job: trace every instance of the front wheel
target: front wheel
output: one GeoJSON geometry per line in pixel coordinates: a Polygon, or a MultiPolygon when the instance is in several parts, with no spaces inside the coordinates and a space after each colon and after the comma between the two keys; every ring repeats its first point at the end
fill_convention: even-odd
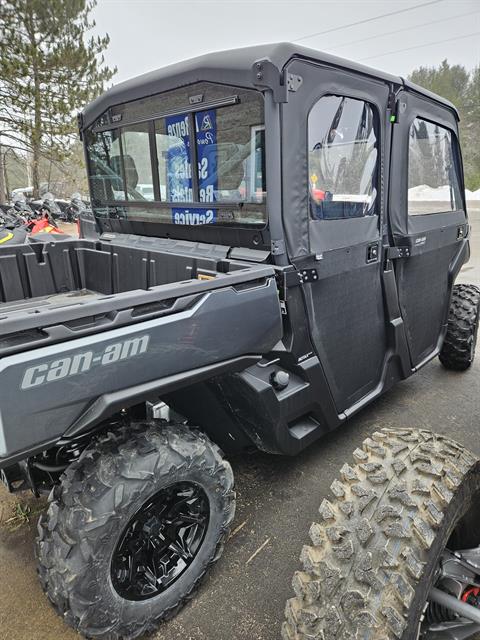
{"type": "Polygon", "coordinates": [[[53,492],[48,513],[40,520],[37,547],[40,581],[50,600],[66,622],[85,636],[112,640],[131,639],[153,631],[160,622],[173,616],[191,596],[208,569],[220,556],[234,515],[235,499],[231,466],[222,457],[218,448],[204,435],[179,425],[137,423],[99,437],[67,470],[60,485],[53,492]]]}
{"type": "Polygon", "coordinates": [[[448,369],[459,371],[464,371],[471,367],[474,360],[480,317],[480,289],[474,285],[460,284],[454,286],[449,312],[447,332],[439,357],[442,364],[448,369]]]}
{"type": "Polygon", "coordinates": [[[320,507],[321,522],[313,524],[310,530],[312,544],[302,549],[303,570],[294,575],[293,586],[297,596],[288,601],[282,635],[285,640],[464,640],[480,632],[480,504],[480,464],[474,456],[450,439],[424,431],[383,429],[364,442],[353,454],[355,463],[343,465],[340,479],[331,484],[333,499],[323,501],[320,507]]]}

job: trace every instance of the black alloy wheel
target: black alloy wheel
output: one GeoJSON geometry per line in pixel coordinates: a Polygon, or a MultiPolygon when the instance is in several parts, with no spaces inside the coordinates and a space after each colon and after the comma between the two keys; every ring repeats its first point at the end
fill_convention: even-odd
{"type": "Polygon", "coordinates": [[[143,505],[126,526],[116,547],[112,558],[111,569],[112,584],[120,596],[128,600],[143,600],[152,598],[169,588],[184,572],[193,561],[204,539],[208,525],[210,512],[208,497],[198,484],[187,482],[179,482],[162,489],[143,505]]]}

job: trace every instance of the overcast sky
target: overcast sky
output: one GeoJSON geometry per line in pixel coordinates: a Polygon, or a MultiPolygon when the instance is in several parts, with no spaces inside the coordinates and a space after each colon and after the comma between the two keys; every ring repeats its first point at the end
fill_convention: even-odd
{"type": "Polygon", "coordinates": [[[105,59],[109,65],[118,67],[115,83],[176,61],[212,51],[275,41],[293,41],[313,33],[323,33],[301,40],[301,44],[349,58],[400,75],[407,75],[418,65],[436,65],[446,58],[452,63],[460,63],[471,69],[480,64],[480,0],[442,0],[425,5],[425,0],[328,1],[320,0],[174,0],[99,0],[93,15],[97,23],[96,32],[110,34],[111,42],[105,59]],[[346,25],[389,13],[403,12],[355,26],[346,25]],[[417,6],[413,11],[402,11],[417,6]]]}

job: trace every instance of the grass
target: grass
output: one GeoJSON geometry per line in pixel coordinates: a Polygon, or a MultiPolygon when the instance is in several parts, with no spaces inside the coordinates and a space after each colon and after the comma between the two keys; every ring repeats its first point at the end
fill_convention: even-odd
{"type": "Polygon", "coordinates": [[[45,509],[45,503],[37,504],[32,507],[31,505],[25,502],[16,501],[12,506],[12,515],[4,521],[5,527],[11,532],[17,531],[19,529],[30,524],[32,520],[37,518],[45,509]]]}

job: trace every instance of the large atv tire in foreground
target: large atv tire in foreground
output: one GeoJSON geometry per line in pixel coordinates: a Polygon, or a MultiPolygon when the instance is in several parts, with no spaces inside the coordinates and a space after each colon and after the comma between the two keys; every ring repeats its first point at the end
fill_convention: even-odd
{"type": "Polygon", "coordinates": [[[66,471],[60,484],[52,492],[48,513],[40,520],[37,550],[41,583],[53,605],[66,622],[85,636],[113,640],[121,638],[131,639],[153,631],[161,621],[173,616],[191,596],[208,569],[220,556],[234,515],[235,499],[231,466],[221,457],[220,450],[203,435],[178,425],[137,423],[107,434],[94,441],[66,471]]]}
{"type": "Polygon", "coordinates": [[[353,454],[354,462],[341,468],[341,478],[332,483],[333,498],[322,502],[320,509],[321,522],[313,524],[310,530],[311,545],[304,547],[301,556],[303,570],[295,574],[293,584],[296,596],[288,601],[282,635],[284,640],[446,640],[470,638],[480,631],[480,589],[474,587],[480,573],[480,465],[473,455],[448,438],[424,431],[384,429],[366,440],[353,454]]]}
{"type": "Polygon", "coordinates": [[[480,289],[473,285],[460,284],[454,286],[449,313],[447,333],[439,357],[443,365],[448,369],[463,371],[469,368],[474,360],[480,316],[480,289]]]}

